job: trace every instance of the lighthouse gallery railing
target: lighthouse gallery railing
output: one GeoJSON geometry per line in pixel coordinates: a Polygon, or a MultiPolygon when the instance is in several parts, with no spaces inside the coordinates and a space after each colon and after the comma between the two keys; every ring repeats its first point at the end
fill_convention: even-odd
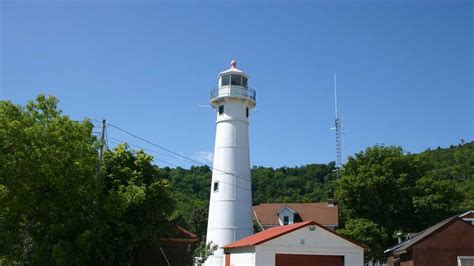
{"type": "Polygon", "coordinates": [[[218,88],[214,88],[210,93],[210,98],[212,99],[218,97],[234,96],[235,97],[249,98],[254,100],[255,102],[256,100],[256,91],[250,88],[238,86],[223,86],[218,88]]]}

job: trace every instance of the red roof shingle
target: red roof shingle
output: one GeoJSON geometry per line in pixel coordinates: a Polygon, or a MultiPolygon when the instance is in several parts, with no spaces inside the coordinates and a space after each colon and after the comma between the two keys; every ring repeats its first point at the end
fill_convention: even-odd
{"type": "Polygon", "coordinates": [[[277,226],[258,233],[244,238],[237,241],[229,244],[223,247],[225,249],[237,248],[241,247],[252,246],[258,245],[278,237],[289,233],[310,225],[315,225],[323,229],[344,239],[365,249],[367,247],[351,239],[341,235],[337,233],[314,221],[308,221],[306,222],[296,223],[288,225],[282,226],[277,226]]]}
{"type": "Polygon", "coordinates": [[[284,226],[279,226],[271,228],[253,235],[249,236],[225,246],[222,248],[234,248],[248,246],[257,245],[275,238],[279,236],[283,235],[301,228],[311,224],[317,224],[311,221],[306,222],[296,223],[284,226]]]}

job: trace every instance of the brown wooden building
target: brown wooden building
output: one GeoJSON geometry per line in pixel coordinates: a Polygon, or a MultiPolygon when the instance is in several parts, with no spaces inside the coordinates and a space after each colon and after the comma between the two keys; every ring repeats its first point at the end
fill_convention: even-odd
{"type": "Polygon", "coordinates": [[[132,265],[135,266],[154,266],[158,265],[167,266],[189,266],[192,262],[192,252],[194,251],[195,245],[198,240],[197,236],[177,225],[170,223],[169,224],[168,232],[170,232],[170,237],[160,239],[161,244],[156,246],[147,246],[141,247],[136,253],[132,265]]]}
{"type": "Polygon", "coordinates": [[[388,266],[469,266],[474,265],[474,226],[469,223],[458,216],[454,216],[443,221],[423,231],[409,239],[385,251],[388,258],[388,266]]]}

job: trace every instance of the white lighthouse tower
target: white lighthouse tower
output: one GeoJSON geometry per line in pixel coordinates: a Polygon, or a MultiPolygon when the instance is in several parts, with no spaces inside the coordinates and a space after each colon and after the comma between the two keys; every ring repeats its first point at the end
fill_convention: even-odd
{"type": "Polygon", "coordinates": [[[217,251],[207,259],[205,265],[223,265],[223,251],[221,247],[247,236],[253,234],[251,178],[250,168],[248,126],[250,109],[254,108],[256,104],[256,92],[248,87],[248,75],[236,68],[236,61],[232,60],[230,69],[219,73],[218,80],[218,88],[211,91],[211,98],[210,103],[217,111],[215,146],[208,221],[206,243],[211,241],[220,247],[217,251]]]}

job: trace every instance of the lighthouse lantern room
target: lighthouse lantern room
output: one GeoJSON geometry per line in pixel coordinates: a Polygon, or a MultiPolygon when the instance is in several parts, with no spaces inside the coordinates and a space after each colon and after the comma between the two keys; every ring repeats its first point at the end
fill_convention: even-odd
{"type": "Polygon", "coordinates": [[[220,248],[206,260],[206,265],[223,265],[223,252],[222,247],[249,235],[253,234],[252,211],[252,201],[248,130],[250,110],[256,106],[256,92],[248,87],[249,76],[237,68],[236,61],[232,60],[230,68],[218,74],[218,88],[211,91],[210,103],[216,110],[216,130],[214,156],[208,222],[206,242],[212,242],[220,248]]]}

